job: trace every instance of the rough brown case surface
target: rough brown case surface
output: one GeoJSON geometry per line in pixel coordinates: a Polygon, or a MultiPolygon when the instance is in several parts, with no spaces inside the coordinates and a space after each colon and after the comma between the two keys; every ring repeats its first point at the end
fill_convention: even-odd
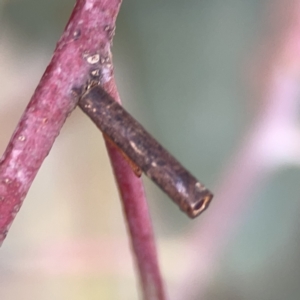
{"type": "Polygon", "coordinates": [[[194,218],[207,208],[213,196],[212,193],[191,174],[166,150],[118,103],[111,97],[99,86],[95,86],[86,92],[79,101],[79,105],[83,111],[87,113],[99,129],[106,135],[151,179],[185,212],[189,217],[194,218]]]}

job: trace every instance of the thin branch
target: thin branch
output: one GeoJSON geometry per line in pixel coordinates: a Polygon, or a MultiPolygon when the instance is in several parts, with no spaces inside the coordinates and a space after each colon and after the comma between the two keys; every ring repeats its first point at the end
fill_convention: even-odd
{"type": "MultiPolygon", "coordinates": [[[[105,29],[108,24],[114,24],[120,1],[116,0],[104,5],[106,1],[89,1],[79,0],[76,5],[64,32],[55,50],[53,57],[42,78],[18,125],[0,162],[0,242],[2,243],[15,216],[20,208],[33,180],[37,173],[43,161],[48,154],[59,132],[67,117],[75,107],[77,102],[73,92],[74,88],[82,86],[86,81],[90,68],[89,60],[92,53],[98,52],[100,44],[100,51],[110,53],[110,40],[105,29]]],[[[107,75],[106,80],[111,79],[107,75]]]]}
{"type": "MultiPolygon", "coordinates": [[[[143,300],[162,300],[166,299],[163,284],[162,277],[160,272],[151,220],[149,215],[147,203],[143,185],[141,178],[137,177],[133,170],[119,150],[112,143],[105,141],[118,188],[121,198],[132,246],[134,251],[136,263],[138,268],[142,288],[143,300]]],[[[113,77],[108,83],[103,85],[106,92],[119,103],[121,103],[120,99],[114,79],[113,77]]]]}
{"type": "Polygon", "coordinates": [[[129,232],[131,239],[131,243],[134,251],[142,285],[143,299],[147,300],[166,299],[165,296],[161,277],[157,259],[155,241],[153,236],[153,232],[147,204],[143,199],[145,197],[144,190],[141,179],[137,177],[122,155],[117,147],[106,141],[106,145],[109,152],[110,159],[113,165],[114,174],[117,182],[121,198],[129,232]]]}
{"type": "MultiPolygon", "coordinates": [[[[21,206],[24,199],[43,161],[48,154],[67,117],[75,107],[77,103],[78,96],[85,88],[91,76],[99,77],[100,84],[113,98],[120,102],[113,76],[113,69],[110,49],[115,27],[115,21],[121,4],[121,0],[77,0],[76,4],[62,37],[58,43],[52,59],[43,76],[15,131],[3,156],[0,163],[0,244],[5,238],[8,230],[21,206]]],[[[142,283],[144,299],[165,299],[161,276],[159,270],[150,219],[148,213],[142,182],[133,173],[129,165],[111,145],[107,145],[123,204],[142,283]]]]}

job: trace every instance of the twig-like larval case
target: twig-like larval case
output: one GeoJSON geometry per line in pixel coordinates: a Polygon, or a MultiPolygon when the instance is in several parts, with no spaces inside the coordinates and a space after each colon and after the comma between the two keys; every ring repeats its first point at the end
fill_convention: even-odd
{"type": "Polygon", "coordinates": [[[169,195],[172,200],[190,217],[193,218],[197,216],[207,208],[213,196],[211,192],[192,175],[166,150],[119,104],[111,97],[99,86],[94,86],[85,93],[79,101],[79,105],[83,111],[89,115],[99,129],[104,133],[151,179],[165,192],[169,195]]]}

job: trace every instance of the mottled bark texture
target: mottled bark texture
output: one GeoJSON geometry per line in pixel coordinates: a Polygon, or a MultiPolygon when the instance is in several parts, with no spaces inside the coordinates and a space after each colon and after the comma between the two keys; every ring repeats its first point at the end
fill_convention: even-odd
{"type": "MultiPolygon", "coordinates": [[[[42,78],[16,129],[0,162],[0,245],[5,238],[9,228],[21,206],[24,199],[43,161],[48,154],[67,117],[76,106],[78,97],[89,85],[91,76],[116,100],[120,102],[113,76],[113,69],[110,48],[115,29],[115,21],[121,4],[121,0],[77,0],[73,12],[62,36],[56,47],[53,57],[42,78]]],[[[142,284],[143,299],[164,299],[164,293],[157,260],[153,234],[142,183],[140,179],[135,176],[127,162],[113,146],[107,145],[112,165],[124,207],[125,214],[142,284]]]]}
{"type": "MultiPolygon", "coordinates": [[[[20,207],[27,193],[29,188],[43,161],[48,154],[64,122],[77,103],[73,93],[74,88],[81,87],[86,81],[91,68],[92,60],[95,54],[105,57],[110,56],[110,46],[115,20],[120,4],[120,0],[104,1],[89,1],[79,0],[76,5],[64,32],[56,48],[52,59],[44,74],[15,131],[0,163],[0,241],[2,242],[6,235],[8,229],[20,207]]],[[[104,77],[102,81],[109,82],[112,76],[112,66],[107,64],[103,66],[104,77]]]]}

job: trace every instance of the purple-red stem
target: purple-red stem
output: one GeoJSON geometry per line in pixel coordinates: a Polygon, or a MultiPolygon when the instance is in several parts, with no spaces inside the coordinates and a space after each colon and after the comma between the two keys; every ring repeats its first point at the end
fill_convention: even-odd
{"type": "MultiPolygon", "coordinates": [[[[76,91],[80,91],[86,84],[97,55],[102,63],[101,68],[101,83],[104,89],[120,102],[113,76],[113,70],[110,49],[117,15],[121,4],[121,0],[78,0],[63,34],[57,45],[53,57],[42,78],[17,127],[0,162],[0,245],[5,238],[9,228],[21,206],[24,199],[43,161],[48,154],[67,117],[75,107],[77,103],[76,91]]],[[[136,177],[128,164],[113,145],[107,145],[109,154],[122,200],[129,231],[142,284],[143,299],[147,300],[154,299],[161,300],[165,299],[162,282],[157,259],[156,250],[152,228],[145,197],[142,181],[136,177]]]]}
{"type": "Polygon", "coordinates": [[[136,176],[118,149],[108,141],[106,144],[114,171],[114,174],[119,188],[119,192],[122,200],[125,216],[127,220],[127,224],[131,238],[132,246],[136,257],[144,294],[144,299],[154,300],[159,299],[165,299],[163,286],[158,266],[157,262],[156,248],[153,236],[153,232],[147,204],[145,200],[144,188],[141,183],[141,179],[136,176]]]}

